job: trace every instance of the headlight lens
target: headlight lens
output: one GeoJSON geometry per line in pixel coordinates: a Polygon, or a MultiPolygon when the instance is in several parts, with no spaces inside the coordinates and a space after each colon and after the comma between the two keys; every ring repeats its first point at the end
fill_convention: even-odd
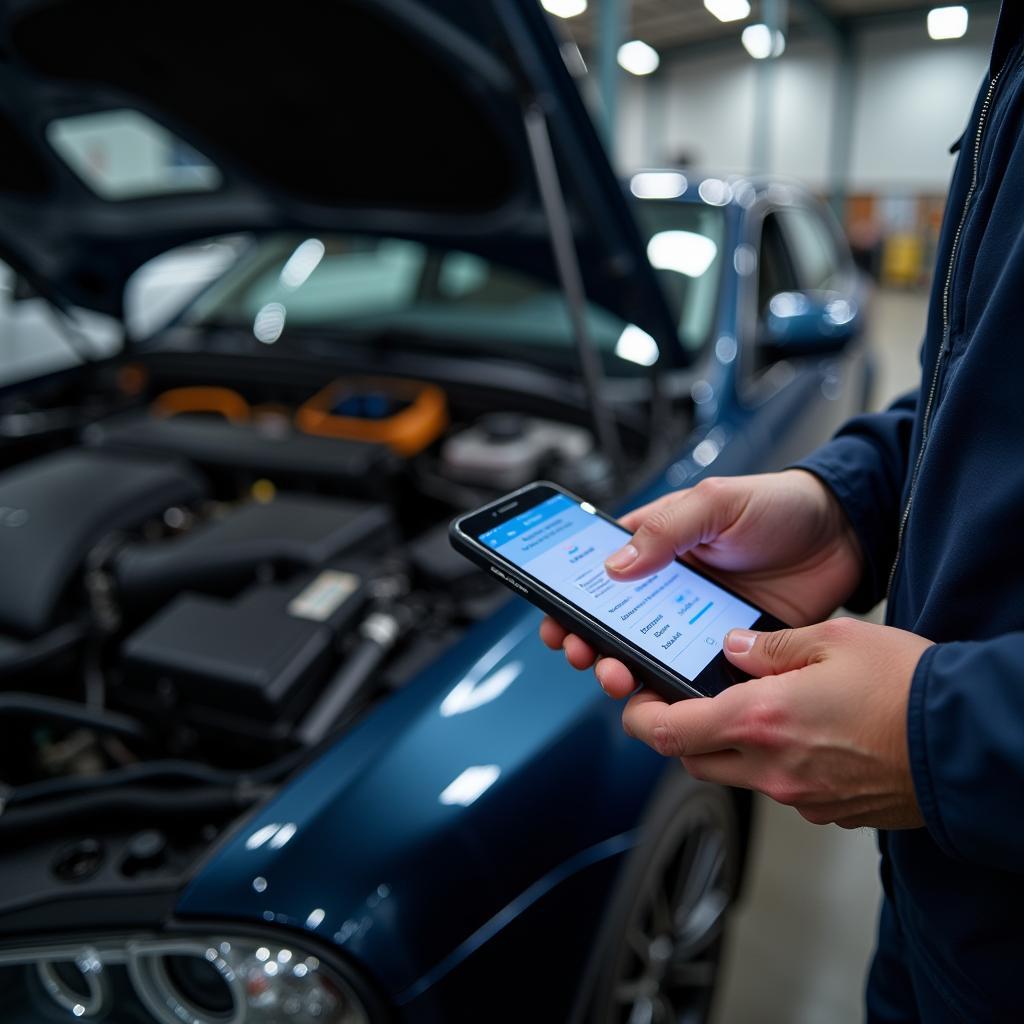
{"type": "Polygon", "coordinates": [[[152,1020],[165,1024],[370,1024],[370,1016],[353,986],[311,954],[287,942],[241,937],[208,936],[182,939],[131,938],[0,953],[0,967],[8,1007],[23,1007],[4,1019],[16,1022],[38,1021],[37,1010],[45,1007],[47,1019],[123,1021],[139,1019],[137,1011],[144,1008],[152,1020]]]}

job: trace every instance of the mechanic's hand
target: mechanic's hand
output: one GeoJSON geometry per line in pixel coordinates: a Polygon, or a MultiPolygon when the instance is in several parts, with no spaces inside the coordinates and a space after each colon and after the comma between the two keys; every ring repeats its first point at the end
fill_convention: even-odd
{"type": "Polygon", "coordinates": [[[835,619],[810,627],[768,633],[734,630],[727,635],[724,649],[730,661],[756,678],[733,686],[714,698],[688,699],[669,705],[646,689],[632,696],[622,716],[625,730],[667,756],[680,757],[689,774],[698,779],[755,790],[797,809],[802,816],[815,824],[837,823],[842,827],[911,828],[923,825],[910,774],[906,733],[908,696],[915,666],[930,642],[912,633],[852,619],[835,619]]]}
{"type": "MultiPolygon", "coordinates": [[[[654,573],[679,555],[783,620],[797,626],[823,620],[853,592],[863,570],[862,554],[850,524],[832,492],[814,475],[800,469],[778,473],[729,478],[707,478],[691,489],[667,495],[624,516],[620,523],[635,534],[630,543],[606,561],[607,572],[616,580],[635,580],[654,573]]],[[[551,648],[563,647],[572,666],[584,670],[596,661],[592,647],[547,617],[541,625],[541,639],[551,648]]],[[[636,687],[629,671],[622,663],[605,657],[596,670],[600,683],[612,696],[623,697],[636,687]]]]}

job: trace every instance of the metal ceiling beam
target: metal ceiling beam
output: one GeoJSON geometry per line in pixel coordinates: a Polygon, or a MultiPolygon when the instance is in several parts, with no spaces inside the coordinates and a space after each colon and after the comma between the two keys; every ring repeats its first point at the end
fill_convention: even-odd
{"type": "Polygon", "coordinates": [[[827,37],[834,43],[838,43],[843,37],[843,29],[839,20],[817,0],[792,0],[794,8],[799,12],[808,25],[827,37]]]}
{"type": "MultiPolygon", "coordinates": [[[[773,55],[756,62],[755,110],[752,127],[751,152],[751,163],[756,173],[766,175],[772,171],[772,152],[771,143],[773,138],[777,68],[777,57],[773,55]]],[[[762,18],[774,40],[776,32],[787,37],[788,21],[788,12],[786,0],[762,0],[761,9],[762,18]]]]}
{"type": "Polygon", "coordinates": [[[628,26],[629,12],[629,0],[600,0],[598,7],[598,25],[597,40],[599,84],[604,116],[604,140],[610,156],[614,165],[619,85],[622,73],[618,65],[618,50],[624,39],[624,32],[628,26]]]}

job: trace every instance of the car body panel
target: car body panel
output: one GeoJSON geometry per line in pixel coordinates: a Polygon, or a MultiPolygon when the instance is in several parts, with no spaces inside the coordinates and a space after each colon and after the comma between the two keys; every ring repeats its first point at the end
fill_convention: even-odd
{"type": "Polygon", "coordinates": [[[369,966],[394,998],[410,997],[446,972],[440,965],[459,948],[463,957],[524,908],[568,873],[627,849],[647,794],[664,766],[658,757],[628,739],[619,727],[617,710],[590,681],[537,643],[539,612],[513,599],[404,690],[392,696],[256,814],[184,892],[177,914],[270,921],[311,930],[369,966]],[[272,824],[288,828],[283,845],[274,836],[250,848],[272,824]],[[475,798],[495,768],[501,773],[475,798]],[[481,781],[463,773],[484,770],[481,781]]]}

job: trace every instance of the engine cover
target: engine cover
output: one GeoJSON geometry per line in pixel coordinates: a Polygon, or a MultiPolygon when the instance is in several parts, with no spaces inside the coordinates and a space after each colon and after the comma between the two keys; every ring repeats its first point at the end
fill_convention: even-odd
{"type": "Polygon", "coordinates": [[[198,477],[180,464],[73,448],[40,458],[0,474],[0,631],[34,637],[56,624],[60,603],[73,577],[91,548],[112,531],[136,526],[170,506],[196,500],[204,493],[198,477]]]}
{"type": "Polygon", "coordinates": [[[83,435],[88,445],[105,450],[180,457],[207,471],[214,479],[265,476],[279,485],[301,490],[312,484],[338,493],[372,496],[386,489],[381,486],[393,478],[402,463],[385,445],[335,438],[311,436],[293,430],[280,435],[255,428],[252,424],[237,424],[214,418],[192,415],[161,418],[133,412],[92,426],[83,435]]]}

